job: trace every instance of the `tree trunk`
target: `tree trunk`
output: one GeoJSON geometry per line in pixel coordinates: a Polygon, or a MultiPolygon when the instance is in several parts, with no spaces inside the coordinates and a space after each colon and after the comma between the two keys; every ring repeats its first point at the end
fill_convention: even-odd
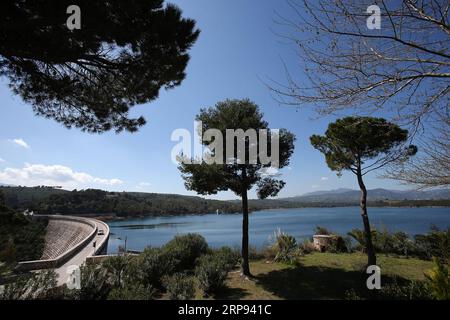
{"type": "Polygon", "coordinates": [[[242,211],[243,215],[242,236],[242,274],[247,276],[251,276],[249,264],[249,240],[248,227],[249,223],[248,219],[248,201],[247,190],[244,186],[242,194],[242,211]]]}
{"type": "Polygon", "coordinates": [[[360,167],[358,167],[357,174],[358,181],[361,192],[360,207],[362,219],[363,219],[366,248],[367,253],[368,257],[368,266],[372,265],[376,265],[376,257],[372,241],[371,228],[367,211],[367,190],[364,184],[360,167]]]}

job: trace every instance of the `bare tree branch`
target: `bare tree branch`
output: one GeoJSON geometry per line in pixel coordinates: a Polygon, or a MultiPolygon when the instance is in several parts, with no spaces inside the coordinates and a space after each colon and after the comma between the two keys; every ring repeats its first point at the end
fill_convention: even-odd
{"type": "MultiPolygon", "coordinates": [[[[381,112],[392,115],[392,120],[409,129],[412,134],[411,139],[417,139],[420,152],[415,162],[402,163],[396,170],[392,169],[390,177],[418,185],[435,186],[449,185],[448,172],[450,162],[448,113],[450,86],[450,45],[449,0],[400,0],[396,1],[374,0],[287,0],[295,18],[280,17],[277,23],[283,31],[283,39],[290,40],[298,51],[300,70],[293,70],[286,65],[286,85],[274,81],[267,85],[275,94],[278,101],[288,105],[314,107],[319,115],[339,115],[344,111],[352,110],[356,113],[370,115],[381,112]],[[381,30],[369,30],[367,26],[367,7],[376,4],[381,8],[381,30]],[[439,128],[438,135],[433,128],[439,128]]],[[[384,159],[399,164],[400,159],[384,159]]]]}

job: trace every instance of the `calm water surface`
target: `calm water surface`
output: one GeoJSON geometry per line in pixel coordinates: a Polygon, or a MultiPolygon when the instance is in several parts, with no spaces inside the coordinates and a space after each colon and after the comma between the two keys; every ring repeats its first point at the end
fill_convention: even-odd
{"type": "MultiPolygon", "coordinates": [[[[172,217],[155,217],[109,222],[112,234],[109,241],[108,252],[112,253],[117,252],[118,246],[123,246],[125,238],[127,239],[127,249],[142,250],[148,246],[161,246],[178,234],[197,233],[203,235],[211,246],[216,247],[225,245],[232,246],[239,246],[241,241],[242,216],[240,214],[228,215],[209,214],[172,217]]],[[[313,235],[313,230],[317,225],[325,227],[337,233],[344,234],[354,228],[362,228],[362,221],[357,207],[344,208],[315,208],[285,209],[261,211],[250,214],[250,245],[257,247],[262,247],[270,243],[269,237],[279,228],[284,232],[294,235],[300,241],[313,235]]],[[[442,228],[450,227],[450,208],[369,208],[369,216],[372,224],[379,228],[384,226],[393,231],[404,231],[411,235],[427,232],[432,224],[442,228]]]]}

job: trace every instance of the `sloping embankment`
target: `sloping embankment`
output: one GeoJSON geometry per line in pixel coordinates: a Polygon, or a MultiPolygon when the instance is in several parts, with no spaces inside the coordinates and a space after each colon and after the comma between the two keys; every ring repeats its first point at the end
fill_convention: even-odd
{"type": "Polygon", "coordinates": [[[41,259],[43,260],[54,259],[72,248],[89,236],[93,229],[92,225],[90,225],[76,221],[57,219],[59,220],[50,219],[47,228],[44,251],[41,259]]]}

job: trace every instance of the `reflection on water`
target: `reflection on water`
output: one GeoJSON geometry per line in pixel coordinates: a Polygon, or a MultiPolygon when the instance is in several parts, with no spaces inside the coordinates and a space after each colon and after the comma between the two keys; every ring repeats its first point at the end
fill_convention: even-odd
{"type": "Polygon", "coordinates": [[[117,228],[128,229],[148,229],[167,228],[174,228],[179,225],[187,224],[189,223],[186,222],[182,223],[168,223],[148,224],[140,224],[120,225],[115,225],[109,226],[113,229],[117,228]]]}
{"type": "MultiPolygon", "coordinates": [[[[238,214],[228,215],[209,214],[209,215],[174,216],[166,217],[152,217],[119,221],[113,221],[108,223],[114,233],[110,238],[108,248],[109,253],[117,252],[118,246],[124,246],[127,238],[127,249],[136,250],[142,250],[148,246],[158,247],[170,241],[176,234],[199,233],[205,237],[211,247],[217,247],[225,245],[234,247],[241,245],[242,229],[242,216],[238,214]]],[[[295,236],[299,242],[312,236],[316,226],[322,226],[345,236],[352,228],[362,228],[361,216],[357,207],[349,208],[309,208],[270,210],[250,213],[249,233],[251,246],[262,247],[270,243],[269,237],[279,228],[283,231],[295,236]]],[[[370,223],[379,229],[385,227],[392,231],[404,231],[411,235],[428,232],[432,224],[442,229],[450,226],[450,208],[369,208],[370,223]]]]}

